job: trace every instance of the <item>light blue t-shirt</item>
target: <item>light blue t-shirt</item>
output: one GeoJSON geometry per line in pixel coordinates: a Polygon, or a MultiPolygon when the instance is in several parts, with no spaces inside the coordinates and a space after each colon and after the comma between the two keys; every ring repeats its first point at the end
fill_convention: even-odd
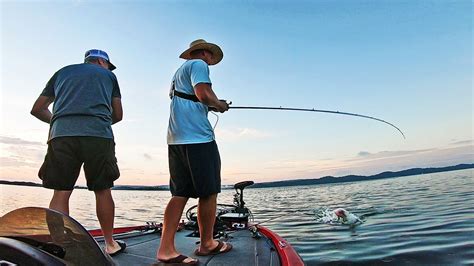
{"type": "MultiPolygon", "coordinates": [[[[208,119],[208,107],[204,104],[175,96],[172,99],[170,107],[170,114],[167,138],[168,145],[206,143],[215,140],[213,129],[208,119]]],[[[173,79],[175,90],[191,95],[195,95],[194,90],[194,86],[200,83],[211,83],[209,76],[209,69],[207,63],[200,59],[193,59],[185,62],[176,72],[173,79]]]]}

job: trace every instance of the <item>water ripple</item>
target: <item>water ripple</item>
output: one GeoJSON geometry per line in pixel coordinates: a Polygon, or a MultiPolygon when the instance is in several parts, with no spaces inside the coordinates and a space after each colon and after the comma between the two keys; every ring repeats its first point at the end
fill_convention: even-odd
{"type": "MultiPolygon", "coordinates": [[[[285,238],[294,246],[308,265],[474,265],[474,259],[474,188],[473,170],[461,171],[386,179],[363,182],[300,187],[245,189],[245,201],[254,214],[256,222],[260,222],[285,238]],[[363,223],[353,227],[320,223],[316,214],[323,208],[333,209],[343,208],[359,216],[363,223]]],[[[116,226],[125,226],[143,224],[148,221],[162,221],[164,209],[171,195],[166,191],[113,191],[116,205],[116,226]]],[[[21,187],[21,189],[1,189],[1,215],[16,208],[27,206],[47,206],[51,195],[50,191],[39,188],[21,187]]],[[[78,190],[73,193],[71,200],[71,215],[88,228],[99,228],[95,213],[95,203],[93,194],[84,190],[78,190]]],[[[232,203],[233,190],[224,190],[219,196],[219,203],[232,203]]],[[[196,204],[197,200],[190,200],[186,207],[196,204]]]]}

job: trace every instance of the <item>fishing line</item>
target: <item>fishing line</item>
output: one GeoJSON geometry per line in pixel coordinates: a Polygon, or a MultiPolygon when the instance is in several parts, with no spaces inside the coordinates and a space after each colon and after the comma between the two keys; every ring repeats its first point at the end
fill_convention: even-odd
{"type": "Polygon", "coordinates": [[[370,119],[385,123],[391,126],[400,132],[404,139],[406,139],[405,135],[404,134],[398,127],[393,124],[382,119],[370,116],[354,113],[336,111],[326,110],[320,110],[312,108],[313,109],[302,108],[298,108],[276,107],[275,107],[253,106],[229,106],[229,109],[240,109],[261,110],[270,110],[291,111],[299,111],[314,112],[327,113],[343,115],[353,116],[370,119]]]}
{"type": "Polygon", "coordinates": [[[215,112],[211,111],[210,111],[212,114],[216,116],[216,121],[213,127],[213,131],[215,131],[215,129],[218,123],[219,119],[219,117],[215,112]]]}

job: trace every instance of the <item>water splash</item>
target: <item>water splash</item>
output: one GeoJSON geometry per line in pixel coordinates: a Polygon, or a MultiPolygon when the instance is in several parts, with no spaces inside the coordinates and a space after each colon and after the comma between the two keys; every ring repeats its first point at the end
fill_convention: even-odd
{"type": "Polygon", "coordinates": [[[345,225],[354,226],[363,223],[364,221],[354,214],[344,209],[339,208],[332,210],[328,208],[323,208],[314,210],[314,214],[316,215],[316,220],[318,223],[322,223],[334,225],[345,225]]]}

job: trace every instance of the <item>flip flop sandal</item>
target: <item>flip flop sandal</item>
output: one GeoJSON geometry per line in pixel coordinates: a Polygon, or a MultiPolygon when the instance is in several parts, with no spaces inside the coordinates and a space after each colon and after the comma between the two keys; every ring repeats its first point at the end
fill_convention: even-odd
{"type": "Polygon", "coordinates": [[[199,251],[199,247],[195,250],[194,254],[198,256],[204,256],[215,255],[228,252],[229,251],[232,249],[232,245],[229,243],[218,240],[218,245],[212,250],[207,253],[201,252],[199,251]],[[222,248],[225,244],[225,247],[222,251],[222,248]]]}
{"type": "Polygon", "coordinates": [[[169,264],[192,265],[196,265],[200,262],[197,260],[192,258],[194,260],[187,262],[183,262],[188,258],[191,258],[180,254],[176,257],[169,259],[166,260],[162,259],[158,259],[160,263],[169,264]]]}

